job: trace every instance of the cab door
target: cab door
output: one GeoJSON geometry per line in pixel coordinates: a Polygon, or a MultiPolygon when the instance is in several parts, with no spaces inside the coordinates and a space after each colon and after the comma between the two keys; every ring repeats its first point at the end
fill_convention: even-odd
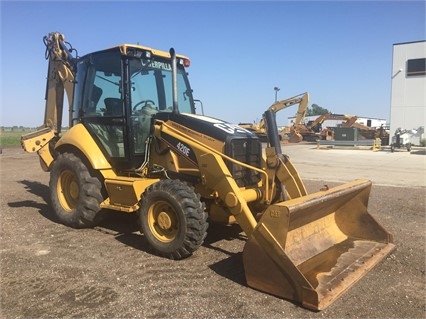
{"type": "Polygon", "coordinates": [[[130,152],[129,147],[128,130],[126,126],[126,107],[123,83],[122,60],[119,50],[109,50],[91,54],[81,59],[77,65],[77,73],[74,97],[75,108],[77,115],[75,121],[83,123],[99,146],[113,167],[121,168],[125,168],[129,166],[130,152]]]}

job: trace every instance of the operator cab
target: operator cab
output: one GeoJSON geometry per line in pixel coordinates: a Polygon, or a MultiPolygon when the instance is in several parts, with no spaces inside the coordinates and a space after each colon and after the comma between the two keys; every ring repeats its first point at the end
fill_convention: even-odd
{"type": "MultiPolygon", "coordinates": [[[[105,155],[114,167],[124,170],[136,168],[143,162],[146,148],[146,141],[151,129],[151,117],[158,112],[172,112],[173,104],[171,59],[169,53],[159,51],[139,46],[122,45],[110,49],[89,54],[79,59],[77,63],[76,80],[74,92],[73,115],[73,125],[77,123],[83,123],[103,151],[105,155]]],[[[189,60],[182,56],[177,56],[177,71],[178,103],[180,112],[195,114],[194,101],[184,66],[189,66],[189,60]]]]}

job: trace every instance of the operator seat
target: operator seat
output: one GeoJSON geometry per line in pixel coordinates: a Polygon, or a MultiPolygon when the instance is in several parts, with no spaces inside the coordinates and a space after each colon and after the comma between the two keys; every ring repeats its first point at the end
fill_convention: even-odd
{"type": "Polygon", "coordinates": [[[108,97],[110,98],[105,98],[104,101],[106,107],[105,114],[103,115],[110,116],[121,116],[123,115],[123,111],[122,100],[118,98],[114,98],[108,97]]]}
{"type": "Polygon", "coordinates": [[[138,126],[136,129],[136,151],[139,153],[143,153],[145,149],[145,142],[149,135],[151,130],[151,122],[152,116],[158,112],[155,106],[150,103],[146,103],[144,107],[143,106],[141,110],[137,117],[138,126]]]}
{"type": "Polygon", "coordinates": [[[95,85],[94,85],[92,89],[91,99],[90,99],[94,107],[97,105],[102,95],[103,91],[101,88],[95,85]]]}
{"type": "Polygon", "coordinates": [[[85,115],[93,116],[94,115],[100,115],[98,114],[97,113],[97,106],[100,99],[103,93],[103,90],[99,87],[95,85],[94,85],[91,93],[89,102],[87,106],[87,108],[83,109],[85,115]]]}
{"type": "MultiPolygon", "coordinates": [[[[107,150],[110,155],[114,157],[123,157],[124,153],[123,126],[119,125],[110,124],[105,126],[106,135],[106,139],[107,150]]],[[[123,115],[123,104],[121,99],[109,97],[104,99],[105,109],[104,116],[119,117],[123,115]]]]}

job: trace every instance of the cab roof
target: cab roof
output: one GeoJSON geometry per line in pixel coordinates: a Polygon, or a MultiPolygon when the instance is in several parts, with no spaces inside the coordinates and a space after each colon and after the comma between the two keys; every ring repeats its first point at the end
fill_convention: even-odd
{"type": "MultiPolygon", "coordinates": [[[[115,46],[108,49],[116,49],[118,48],[123,55],[128,55],[129,49],[132,50],[132,49],[141,50],[145,52],[151,52],[152,55],[156,56],[170,59],[171,57],[170,53],[168,52],[159,50],[144,46],[132,44],[123,44],[116,46],[115,46]]],[[[186,56],[178,54],[175,54],[177,58],[189,60],[190,59],[186,56]]]]}

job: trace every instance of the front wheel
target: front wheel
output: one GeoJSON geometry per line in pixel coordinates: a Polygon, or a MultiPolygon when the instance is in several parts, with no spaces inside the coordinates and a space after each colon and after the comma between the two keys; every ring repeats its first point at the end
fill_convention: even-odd
{"type": "Polygon", "coordinates": [[[88,169],[81,159],[71,153],[64,153],[58,155],[52,166],[49,185],[51,196],[51,203],[57,218],[63,224],[75,228],[94,227],[98,221],[97,215],[100,210],[100,203],[102,202],[101,185],[99,179],[91,176],[88,169]]]}
{"type": "Polygon", "coordinates": [[[140,217],[141,232],[143,232],[148,242],[158,255],[171,259],[182,259],[190,256],[196,250],[200,247],[206,237],[208,225],[207,220],[207,214],[199,196],[195,193],[191,187],[178,180],[162,180],[147,188],[142,197],[140,211],[140,217]]]}

